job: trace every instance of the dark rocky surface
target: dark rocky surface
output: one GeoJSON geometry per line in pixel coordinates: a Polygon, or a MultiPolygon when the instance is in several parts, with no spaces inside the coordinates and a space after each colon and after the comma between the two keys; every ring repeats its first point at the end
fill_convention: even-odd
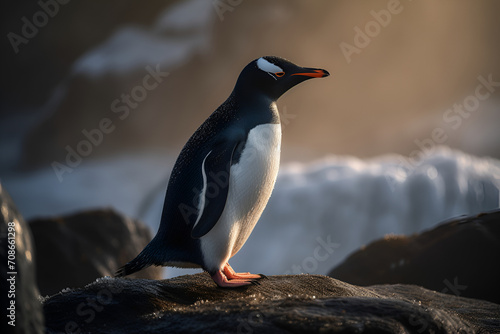
{"type": "MultiPolygon", "coordinates": [[[[54,294],[65,288],[82,287],[100,277],[113,275],[117,269],[135,257],[147,244],[151,239],[151,233],[147,226],[139,222],[126,217],[110,209],[103,210],[93,210],[62,217],[32,220],[29,224],[32,230],[37,258],[38,285],[42,296],[54,294]]],[[[158,279],[162,278],[162,269],[158,267],[150,267],[130,277],[158,279]]]]}
{"type": "Polygon", "coordinates": [[[447,295],[410,285],[386,285],[366,287],[359,287],[325,276],[313,275],[273,276],[262,280],[260,285],[234,289],[219,289],[206,273],[165,280],[124,279],[102,278],[82,289],[65,291],[52,296],[44,301],[44,309],[48,333],[73,332],[90,333],[189,333],[193,332],[214,333],[356,333],[366,332],[389,333],[490,333],[500,330],[500,305],[485,301],[447,295]]]}
{"type": "Polygon", "coordinates": [[[409,236],[388,236],[381,240],[376,241],[349,256],[346,260],[329,273],[330,276],[352,284],[364,286],[378,284],[413,284],[437,291],[461,296],[488,300],[500,304],[500,270],[498,270],[498,254],[500,254],[500,209],[478,215],[458,217],[443,223],[432,229],[417,235],[409,236]]]}
{"type": "Polygon", "coordinates": [[[0,247],[1,293],[2,321],[1,325],[2,333],[43,333],[44,322],[42,308],[39,298],[39,292],[36,284],[33,245],[32,237],[28,226],[5,189],[0,185],[0,247]],[[11,250],[15,250],[14,258],[11,250]],[[15,301],[13,307],[11,301],[15,301]],[[16,326],[9,325],[10,322],[16,326]],[[15,240],[14,244],[11,240],[15,240]]]}

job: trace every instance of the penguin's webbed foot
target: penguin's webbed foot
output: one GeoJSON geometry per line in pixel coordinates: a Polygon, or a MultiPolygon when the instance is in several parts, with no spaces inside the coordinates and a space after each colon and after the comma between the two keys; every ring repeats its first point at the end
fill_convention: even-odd
{"type": "Polygon", "coordinates": [[[246,280],[253,279],[260,279],[265,277],[264,275],[258,274],[252,274],[248,272],[244,273],[236,273],[233,269],[229,264],[230,263],[226,263],[225,267],[223,268],[223,272],[226,277],[231,280],[236,279],[242,279],[246,280]]]}
{"type": "Polygon", "coordinates": [[[220,287],[225,287],[230,288],[243,286],[254,285],[260,285],[259,279],[263,278],[267,278],[266,276],[261,274],[241,273],[236,273],[228,263],[226,263],[222,270],[218,270],[211,276],[215,283],[220,287]]]}
{"type": "Polygon", "coordinates": [[[233,288],[255,284],[254,282],[257,282],[253,279],[228,279],[228,277],[220,270],[218,270],[215,274],[211,275],[211,276],[214,281],[219,287],[228,288],[233,288]]]}

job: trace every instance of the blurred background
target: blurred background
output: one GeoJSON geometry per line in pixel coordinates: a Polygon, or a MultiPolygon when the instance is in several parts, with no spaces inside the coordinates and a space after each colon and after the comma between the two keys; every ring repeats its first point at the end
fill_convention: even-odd
{"type": "Polygon", "coordinates": [[[387,233],[414,233],[455,215],[473,213],[498,207],[500,140],[500,26],[498,1],[303,1],[155,0],[144,3],[136,0],[70,1],[14,1],[2,5],[3,53],[0,110],[0,179],[26,218],[64,214],[89,208],[109,206],[147,223],[155,233],[168,177],[176,156],[191,134],[229,95],[241,69],[252,60],[264,55],[278,55],[303,66],[325,68],[332,74],[328,79],[312,80],[290,91],[278,101],[283,123],[282,172],[268,208],[244,252],[250,255],[236,259],[245,270],[281,274],[311,255],[321,235],[338,245],[330,259],[302,271],[325,273],[356,248],[387,233]],[[254,260],[265,257],[268,262],[265,266],[254,260]],[[284,251],[291,244],[303,246],[284,251]],[[278,246],[269,245],[278,238],[278,246]]]}

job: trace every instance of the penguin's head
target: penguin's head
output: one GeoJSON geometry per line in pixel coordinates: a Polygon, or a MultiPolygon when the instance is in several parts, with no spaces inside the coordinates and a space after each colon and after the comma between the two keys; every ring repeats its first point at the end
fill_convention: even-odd
{"type": "Polygon", "coordinates": [[[306,80],[313,78],[320,78],[329,76],[329,72],[322,69],[302,67],[282,58],[274,56],[265,56],[254,60],[244,68],[239,77],[236,86],[237,90],[244,94],[249,94],[256,93],[265,95],[273,100],[276,100],[287,91],[296,85],[306,80]]]}

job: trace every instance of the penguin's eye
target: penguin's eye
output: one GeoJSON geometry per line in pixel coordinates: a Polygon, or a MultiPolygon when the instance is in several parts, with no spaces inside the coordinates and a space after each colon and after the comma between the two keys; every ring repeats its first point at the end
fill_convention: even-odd
{"type": "Polygon", "coordinates": [[[277,77],[281,77],[285,75],[285,72],[278,72],[274,73],[277,77]]]}

